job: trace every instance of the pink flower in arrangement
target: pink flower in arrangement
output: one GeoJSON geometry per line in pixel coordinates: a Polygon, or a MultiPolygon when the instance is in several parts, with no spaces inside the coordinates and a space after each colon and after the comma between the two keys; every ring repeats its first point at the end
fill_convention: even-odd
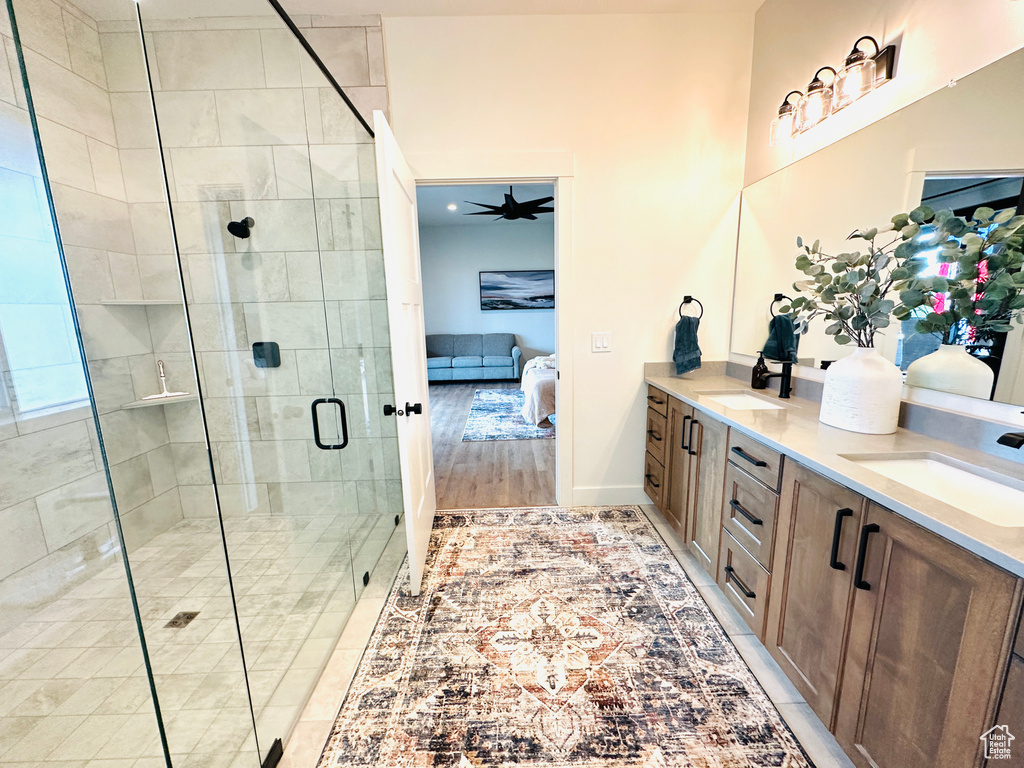
{"type": "Polygon", "coordinates": [[[942,293],[940,294],[936,294],[935,299],[935,304],[932,310],[936,313],[941,313],[945,311],[945,307],[947,298],[947,294],[942,293]]]}

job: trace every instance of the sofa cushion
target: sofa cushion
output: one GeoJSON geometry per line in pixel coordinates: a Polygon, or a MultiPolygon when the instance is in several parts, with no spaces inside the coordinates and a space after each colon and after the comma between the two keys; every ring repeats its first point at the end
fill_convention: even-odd
{"type": "Polygon", "coordinates": [[[452,357],[449,356],[445,357],[440,356],[436,357],[427,357],[427,369],[442,368],[450,368],[452,365],[452,357]]]}
{"type": "Polygon", "coordinates": [[[514,365],[512,356],[492,356],[483,356],[483,367],[511,367],[514,365]]]}
{"type": "Polygon", "coordinates": [[[459,334],[454,336],[454,347],[453,356],[457,357],[466,356],[482,356],[481,334],[459,334]]]}
{"type": "Polygon", "coordinates": [[[426,348],[428,357],[451,357],[455,355],[454,348],[455,334],[430,334],[426,336],[426,348]]]}
{"type": "Polygon", "coordinates": [[[483,335],[481,341],[481,350],[480,354],[484,356],[507,356],[511,354],[512,347],[516,345],[515,335],[510,333],[492,333],[483,335]]]}
{"type": "Polygon", "coordinates": [[[481,356],[457,356],[452,359],[452,368],[459,368],[482,367],[483,363],[481,356]]]}
{"type": "Polygon", "coordinates": [[[428,381],[450,381],[454,379],[454,369],[450,368],[442,368],[438,369],[428,369],[428,381]]]}

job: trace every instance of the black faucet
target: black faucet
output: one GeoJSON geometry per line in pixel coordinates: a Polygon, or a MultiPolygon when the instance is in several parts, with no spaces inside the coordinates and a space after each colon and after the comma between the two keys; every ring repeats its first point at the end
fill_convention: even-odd
{"type": "Polygon", "coordinates": [[[1017,449],[1024,447],[1024,433],[1011,433],[1013,432],[1004,434],[997,439],[998,444],[1017,449]]]}
{"type": "Polygon", "coordinates": [[[778,373],[770,372],[762,353],[759,357],[752,370],[751,387],[757,390],[762,390],[767,388],[769,380],[776,377],[780,378],[780,386],[779,397],[783,399],[789,399],[792,391],[792,362],[782,362],[782,371],[778,373]]]}

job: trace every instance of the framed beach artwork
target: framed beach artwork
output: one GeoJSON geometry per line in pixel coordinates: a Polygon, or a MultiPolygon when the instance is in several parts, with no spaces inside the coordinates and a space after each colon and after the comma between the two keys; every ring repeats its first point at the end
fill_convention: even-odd
{"type": "Polygon", "coordinates": [[[481,303],[481,310],[509,310],[550,309],[554,308],[554,270],[514,270],[512,271],[482,271],[479,274],[481,303]]]}

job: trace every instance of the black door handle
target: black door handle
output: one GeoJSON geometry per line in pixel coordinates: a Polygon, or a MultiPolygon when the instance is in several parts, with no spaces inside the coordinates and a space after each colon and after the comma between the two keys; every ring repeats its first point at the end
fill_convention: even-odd
{"type": "Polygon", "coordinates": [[[312,401],[311,410],[314,440],[317,447],[323,450],[338,450],[343,449],[347,446],[349,441],[347,429],[347,421],[345,405],[339,398],[320,398],[312,401]],[[342,438],[342,442],[339,444],[328,445],[323,443],[321,439],[318,416],[318,406],[326,403],[335,404],[340,410],[341,416],[342,438]]]}
{"type": "Polygon", "coordinates": [[[405,415],[410,416],[414,414],[418,415],[422,415],[422,403],[411,404],[407,402],[405,408],[405,415]]]}
{"type": "Polygon", "coordinates": [[[829,564],[831,568],[842,571],[846,569],[846,565],[838,560],[838,553],[844,518],[853,516],[853,511],[848,508],[837,509],[835,518],[834,533],[831,548],[829,564]]]}
{"type": "Polygon", "coordinates": [[[394,405],[390,404],[385,404],[383,407],[383,416],[389,416],[396,415],[397,411],[394,405]]]}
{"type": "Polygon", "coordinates": [[[877,533],[881,530],[878,524],[872,523],[863,526],[860,537],[856,567],[855,566],[854,584],[858,589],[867,590],[871,590],[871,585],[863,579],[863,573],[868,543],[868,536],[872,533],[877,533]]]}
{"type": "Polygon", "coordinates": [[[740,504],[736,498],[729,501],[729,506],[748,520],[752,525],[763,525],[763,520],[753,515],[740,504]]]}
{"type": "Polygon", "coordinates": [[[657,442],[661,442],[663,438],[655,433],[653,430],[650,429],[646,431],[650,438],[657,442]]]}
{"type": "Polygon", "coordinates": [[[733,446],[730,451],[757,467],[766,467],[768,466],[767,462],[756,458],[747,453],[741,448],[737,446],[733,446]]]}
{"type": "Polygon", "coordinates": [[[726,575],[726,582],[732,580],[747,599],[752,599],[756,598],[756,593],[749,589],[736,574],[734,568],[731,566],[725,566],[724,571],[726,575]]]}
{"type": "Polygon", "coordinates": [[[660,488],[660,483],[655,482],[653,474],[645,474],[645,478],[649,483],[651,485],[655,488],[660,488]]]}
{"type": "Polygon", "coordinates": [[[681,433],[681,449],[685,450],[689,450],[689,447],[686,441],[686,436],[687,422],[693,418],[692,416],[688,415],[684,415],[683,419],[683,423],[681,433]]]}
{"type": "Polygon", "coordinates": [[[687,447],[688,455],[695,456],[699,454],[694,449],[694,440],[693,431],[694,427],[699,425],[699,421],[695,418],[693,418],[690,424],[688,440],[689,444],[687,447]]]}

